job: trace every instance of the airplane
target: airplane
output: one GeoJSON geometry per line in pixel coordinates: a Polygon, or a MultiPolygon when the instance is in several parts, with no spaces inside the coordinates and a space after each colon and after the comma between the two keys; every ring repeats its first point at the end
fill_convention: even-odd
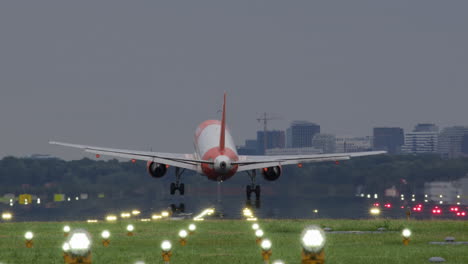
{"type": "Polygon", "coordinates": [[[182,174],[187,170],[195,171],[211,180],[219,182],[226,181],[239,172],[244,172],[249,175],[251,183],[246,186],[246,196],[249,201],[253,192],[257,200],[260,200],[261,188],[256,183],[257,169],[267,181],[275,181],[282,175],[282,166],[296,164],[301,168],[303,163],[349,160],[349,158],[383,154],[387,151],[376,151],[345,153],[302,155],[256,156],[248,155],[238,155],[234,141],[226,125],[226,94],[225,92],[221,120],[208,120],[201,123],[195,131],[194,142],[195,152],[191,154],[183,154],[152,152],[132,150],[108,148],[51,141],[50,144],[82,149],[86,152],[93,153],[98,158],[102,155],[130,159],[134,162],[138,160],[147,161],[147,172],[154,178],[160,178],[165,176],[170,166],[175,167],[175,174],[176,180],[170,184],[170,194],[174,195],[178,189],[180,196],[185,194],[185,185],[180,182],[182,174]]]}

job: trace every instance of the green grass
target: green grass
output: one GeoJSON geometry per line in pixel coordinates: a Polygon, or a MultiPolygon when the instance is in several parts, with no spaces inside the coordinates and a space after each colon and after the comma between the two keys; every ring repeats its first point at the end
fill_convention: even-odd
{"type": "MultiPolygon", "coordinates": [[[[255,243],[254,233],[249,222],[237,220],[214,220],[197,223],[197,233],[189,237],[187,246],[183,247],[178,244],[177,234],[179,229],[187,227],[190,221],[133,222],[136,228],[134,237],[126,237],[125,228],[128,222],[90,224],[81,222],[62,223],[52,222],[0,223],[0,263],[9,264],[42,264],[63,263],[61,247],[65,239],[61,230],[66,223],[73,228],[86,228],[93,236],[93,244],[92,251],[93,263],[118,264],[132,264],[139,259],[148,263],[162,263],[160,244],[163,239],[170,239],[174,245],[172,263],[262,263],[259,247],[255,243]],[[23,234],[28,230],[35,231],[34,248],[30,249],[25,248],[23,234]],[[111,230],[111,246],[105,249],[101,244],[100,232],[105,229],[111,230]]],[[[267,237],[273,241],[273,259],[281,259],[288,263],[300,263],[300,250],[299,235],[304,227],[311,224],[331,227],[335,230],[364,230],[374,231],[379,227],[385,226],[389,231],[382,234],[327,234],[327,243],[325,250],[327,263],[376,263],[380,264],[391,263],[428,263],[428,259],[433,256],[442,256],[450,263],[468,263],[468,245],[428,245],[429,241],[441,241],[447,236],[454,236],[457,241],[468,241],[468,221],[419,221],[387,220],[337,220],[322,219],[318,220],[264,220],[259,222],[267,237]],[[408,227],[414,232],[409,246],[403,246],[400,232],[403,227],[408,227]]]]}

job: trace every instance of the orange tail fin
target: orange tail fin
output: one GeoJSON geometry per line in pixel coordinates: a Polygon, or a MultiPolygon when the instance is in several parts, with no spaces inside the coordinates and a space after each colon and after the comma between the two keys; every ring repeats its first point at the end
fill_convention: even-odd
{"type": "Polygon", "coordinates": [[[225,147],[225,139],[226,121],[226,93],[224,93],[224,100],[222,113],[221,128],[220,139],[220,143],[219,145],[220,151],[224,151],[225,147]]]}

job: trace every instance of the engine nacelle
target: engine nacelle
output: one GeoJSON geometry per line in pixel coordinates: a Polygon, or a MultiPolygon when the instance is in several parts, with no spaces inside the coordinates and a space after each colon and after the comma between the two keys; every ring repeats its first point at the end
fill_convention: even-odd
{"type": "Polygon", "coordinates": [[[262,174],[264,178],[265,179],[269,181],[274,181],[278,179],[281,176],[282,170],[280,166],[274,166],[276,167],[272,167],[264,168],[262,170],[262,174]]]}
{"type": "Polygon", "coordinates": [[[164,176],[166,174],[167,170],[167,165],[158,163],[150,161],[147,164],[147,170],[150,175],[155,178],[160,178],[164,176]]]}

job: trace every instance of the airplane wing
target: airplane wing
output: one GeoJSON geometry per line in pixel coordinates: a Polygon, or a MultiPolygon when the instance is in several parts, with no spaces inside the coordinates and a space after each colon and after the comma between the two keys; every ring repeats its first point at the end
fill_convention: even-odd
{"type": "Polygon", "coordinates": [[[348,160],[354,157],[366,156],[384,154],[387,152],[385,151],[370,151],[366,152],[343,153],[327,154],[301,155],[266,156],[240,156],[239,161],[231,163],[234,165],[238,165],[238,171],[245,171],[264,168],[269,167],[286,165],[307,163],[329,161],[333,161],[348,160]]]}
{"type": "Polygon", "coordinates": [[[66,143],[62,142],[50,141],[49,144],[57,145],[75,148],[82,149],[86,152],[93,153],[99,155],[113,156],[114,157],[147,161],[152,161],[154,162],[168,165],[197,171],[198,166],[203,163],[208,164],[213,164],[213,161],[205,161],[197,159],[193,154],[182,154],[168,153],[150,152],[130,150],[122,149],[106,148],[94,146],[83,145],[66,143]]]}

